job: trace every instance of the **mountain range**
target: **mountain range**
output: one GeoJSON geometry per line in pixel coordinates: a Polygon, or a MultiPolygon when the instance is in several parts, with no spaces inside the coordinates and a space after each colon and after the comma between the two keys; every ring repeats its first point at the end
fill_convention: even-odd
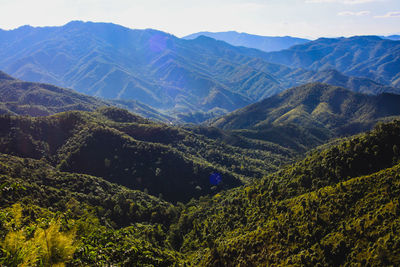
{"type": "Polygon", "coordinates": [[[108,101],[78,93],[74,90],[61,88],[53,85],[40,83],[26,82],[16,79],[0,71],[0,114],[26,115],[31,116],[44,116],[66,111],[72,110],[89,111],[93,111],[101,107],[110,106],[116,106],[125,108],[152,120],[168,122],[174,119],[167,116],[135,100],[127,100],[123,101],[113,100],[108,101]]]}
{"type": "Polygon", "coordinates": [[[333,85],[346,85],[349,89],[362,92],[375,93],[385,91],[396,92],[400,89],[382,85],[367,78],[357,78],[347,77],[341,74],[333,75],[328,79],[317,71],[292,68],[268,62],[273,54],[254,49],[233,46],[221,41],[202,36],[192,40],[184,40],[163,32],[152,30],[133,30],[113,24],[74,21],[61,27],[35,27],[26,26],[10,31],[0,31],[0,68],[11,75],[27,81],[52,83],[59,86],[71,88],[85,94],[115,100],[135,100],[154,108],[166,111],[172,116],[190,112],[199,112],[207,114],[198,117],[210,118],[214,114],[222,114],[250,104],[294,86],[323,79],[333,85]]]}
{"type": "Polygon", "coordinates": [[[314,83],[305,85],[287,90],[281,93],[216,119],[210,125],[224,129],[241,129],[268,128],[274,125],[279,125],[293,123],[304,126],[312,125],[318,128],[330,129],[340,135],[344,131],[348,134],[353,134],[357,131],[364,131],[367,129],[362,125],[375,125],[378,119],[400,115],[400,95],[385,93],[374,96],[352,92],[344,88],[332,86],[321,83],[314,83]],[[356,129],[348,131],[351,127],[356,129]]]}
{"type": "Polygon", "coordinates": [[[298,38],[289,36],[279,37],[266,36],[254,35],[246,33],[241,33],[234,31],[229,31],[225,32],[200,32],[191,34],[182,38],[188,40],[195,39],[200,36],[205,36],[226,42],[232,45],[258,49],[266,52],[277,51],[289,48],[294,45],[308,43],[310,40],[302,38],[298,38]]]}
{"type": "Polygon", "coordinates": [[[281,93],[218,118],[212,119],[207,123],[211,126],[231,131],[237,135],[257,140],[267,140],[285,147],[289,147],[297,151],[306,151],[331,139],[354,134],[371,129],[379,121],[390,120],[400,115],[400,96],[396,94],[385,93],[377,95],[369,95],[352,92],[344,88],[320,83],[313,83],[289,89],[281,93]]]}
{"type": "MultiPolygon", "coordinates": [[[[356,133],[370,129],[376,122],[400,115],[399,109],[397,104],[399,100],[397,94],[383,93],[376,96],[352,92],[342,87],[336,87],[321,83],[309,84],[294,88],[288,89],[283,92],[228,114],[216,114],[208,118],[200,113],[187,114],[177,120],[161,113],[135,100],[102,100],[48,84],[25,82],[16,79],[0,71],[0,105],[2,113],[13,115],[44,116],[70,110],[91,111],[114,107],[125,108],[146,118],[170,124],[174,122],[200,122],[208,120],[203,126],[188,126],[188,130],[230,145],[246,148],[269,150],[276,145],[290,149],[292,154],[300,151],[304,152],[327,141],[332,138],[356,133]],[[214,127],[212,131],[207,129],[207,125],[214,127]],[[255,144],[260,141],[267,143],[261,144],[255,144]]],[[[338,77],[339,73],[333,70],[321,72],[323,78],[328,80],[331,75],[338,77]]],[[[355,81],[345,79],[344,84],[355,81]]]]}
{"type": "Polygon", "coordinates": [[[372,36],[320,39],[273,52],[233,45],[203,35],[188,41],[157,30],[134,30],[113,24],[75,21],[60,27],[22,27],[9,31],[0,31],[0,70],[0,105],[0,266],[349,266],[400,266],[400,89],[398,85],[398,42],[372,36]]]}
{"type": "Polygon", "coordinates": [[[209,122],[212,128],[201,126],[181,128],[153,122],[124,110],[109,106],[100,107],[96,101],[91,107],[86,101],[95,99],[53,86],[18,81],[2,73],[3,80],[11,82],[8,96],[13,92],[20,96],[18,103],[25,107],[24,115],[42,115],[37,118],[6,116],[0,117],[0,123],[3,127],[0,132],[0,152],[26,158],[45,159],[52,165],[63,171],[93,175],[135,189],[145,190],[156,196],[161,195],[168,201],[183,201],[219,190],[234,187],[277,170],[279,165],[291,162],[298,155],[326,142],[333,138],[356,133],[370,129],[377,122],[400,116],[400,96],[386,93],[375,96],[352,92],[346,89],[319,83],[309,84],[291,89],[209,122]],[[212,173],[217,173],[223,177],[224,183],[214,189],[208,182],[208,176],[212,173]],[[65,109],[81,109],[81,105],[96,111],[69,111],[46,117],[36,111],[56,112],[65,109]],[[79,104],[64,107],[63,103],[73,103],[76,99],[80,100],[79,104]],[[33,102],[21,103],[24,98],[32,99],[33,102]]]}
{"type": "MultiPolygon", "coordinates": [[[[150,265],[162,266],[185,265],[189,266],[282,265],[305,265],[309,263],[336,266],[357,263],[361,265],[369,264],[379,266],[396,265],[400,263],[399,239],[398,230],[400,210],[399,199],[400,121],[377,125],[372,131],[339,141],[325,148],[314,151],[294,164],[284,166],[277,172],[248,184],[183,203],[173,204],[156,197],[106,181],[100,177],[69,171],[65,163],[54,168],[45,157],[39,160],[28,157],[0,153],[0,182],[1,254],[0,262],[9,265],[13,263],[34,265],[39,262],[66,263],[73,265],[150,265]],[[58,252],[51,257],[36,250],[45,251],[45,247],[58,252]]],[[[1,129],[5,134],[40,133],[50,121],[54,130],[59,131],[53,124],[59,119],[69,125],[79,119],[79,114],[70,112],[49,118],[37,119],[0,116],[2,120],[7,119],[15,122],[12,131],[1,129]]],[[[146,122],[139,118],[114,109],[105,109],[102,113],[114,122],[146,122]]],[[[86,158],[75,157],[82,152],[72,150],[71,156],[80,161],[71,164],[84,166],[86,158]]],[[[119,168],[112,168],[119,158],[110,159],[109,167],[120,173],[119,168]]],[[[96,131],[90,130],[94,141],[99,138],[96,131]]],[[[191,178],[204,171],[200,167],[191,178]]],[[[184,171],[185,165],[179,164],[176,168],[184,171]]],[[[95,114],[79,113],[87,118],[95,114]]],[[[2,137],[2,151],[7,138],[2,137]]],[[[80,143],[69,142],[72,148],[80,143]]],[[[8,149],[8,154],[19,151],[8,149]]],[[[43,151],[45,156],[49,156],[48,151],[43,151]]],[[[175,159],[169,163],[175,164],[175,159]]]]}
{"type": "Polygon", "coordinates": [[[162,195],[167,201],[184,201],[224,189],[234,187],[277,170],[279,165],[290,161],[296,153],[287,148],[268,142],[254,142],[249,139],[232,136],[218,132],[221,139],[213,138],[208,134],[153,122],[125,110],[112,107],[102,107],[94,112],[72,111],[60,113],[51,116],[34,118],[5,115],[0,116],[0,152],[26,158],[44,159],[59,170],[102,177],[107,180],[134,189],[145,190],[156,196],[162,195]],[[223,183],[215,186],[209,182],[209,176],[213,173],[218,173],[222,178],[223,183]]]}
{"type": "Polygon", "coordinates": [[[383,39],[376,36],[357,36],[348,38],[321,38],[305,44],[298,45],[282,51],[272,52],[265,58],[268,61],[296,68],[302,68],[314,70],[334,69],[347,75],[361,77],[366,77],[382,84],[399,87],[400,81],[399,71],[400,67],[400,42],[396,41],[383,39]]]}

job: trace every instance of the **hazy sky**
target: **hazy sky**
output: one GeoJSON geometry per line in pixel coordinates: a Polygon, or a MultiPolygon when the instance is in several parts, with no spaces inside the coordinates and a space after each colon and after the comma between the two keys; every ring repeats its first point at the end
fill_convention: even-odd
{"type": "Polygon", "coordinates": [[[0,29],[11,29],[28,24],[34,26],[47,26],[62,25],[72,20],[111,22],[131,28],[152,28],[168,32],[180,37],[197,31],[222,31],[233,30],[262,35],[269,35],[278,36],[289,35],[302,37],[343,36],[373,34],[385,35],[392,34],[400,34],[400,0],[0,0],[0,29]]]}

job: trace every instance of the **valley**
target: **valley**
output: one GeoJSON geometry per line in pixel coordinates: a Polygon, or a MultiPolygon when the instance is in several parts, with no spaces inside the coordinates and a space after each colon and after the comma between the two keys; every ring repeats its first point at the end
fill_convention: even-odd
{"type": "Polygon", "coordinates": [[[138,30],[111,23],[72,21],[62,26],[39,27],[25,26],[0,32],[0,266],[389,266],[400,265],[400,90],[399,41],[393,36],[360,36],[315,39],[261,36],[235,32],[198,32],[181,38],[165,32],[151,29],[138,30]]]}

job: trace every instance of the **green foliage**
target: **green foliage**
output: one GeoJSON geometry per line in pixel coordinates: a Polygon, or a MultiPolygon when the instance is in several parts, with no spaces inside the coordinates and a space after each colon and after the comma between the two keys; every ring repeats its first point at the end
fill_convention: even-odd
{"type": "Polygon", "coordinates": [[[168,249],[164,243],[165,235],[160,225],[145,225],[139,224],[117,230],[100,225],[98,220],[89,213],[84,216],[77,216],[70,213],[55,213],[30,205],[23,207],[18,203],[9,208],[1,211],[0,215],[8,217],[0,221],[7,228],[4,232],[5,237],[0,240],[0,265],[11,266],[88,266],[120,265],[129,266],[145,265],[156,266],[169,266],[185,262],[177,252],[168,249]],[[22,210],[29,215],[22,215],[22,210]]]}
{"type": "Polygon", "coordinates": [[[252,139],[268,141],[299,151],[306,151],[311,148],[324,143],[331,138],[354,134],[371,129],[378,121],[390,120],[394,116],[400,116],[400,108],[398,104],[400,100],[399,95],[385,94],[374,96],[355,93],[343,88],[319,83],[313,83],[293,88],[259,102],[216,119],[209,124],[227,130],[232,130],[235,134],[252,139]]]}
{"type": "Polygon", "coordinates": [[[121,109],[103,108],[95,112],[72,112],[62,113],[49,117],[34,118],[2,116],[0,122],[5,127],[0,130],[0,152],[38,159],[44,159],[52,165],[63,171],[88,174],[104,178],[133,189],[148,189],[150,194],[157,196],[161,193],[167,201],[187,201],[192,198],[237,186],[254,178],[260,178],[269,173],[277,170],[279,165],[289,162],[292,156],[290,151],[279,146],[265,143],[259,144],[243,139],[239,142],[220,142],[194,132],[189,129],[183,129],[162,124],[154,123],[121,109]],[[210,185],[208,177],[213,171],[223,175],[223,184],[215,188],[210,185]]]}
{"type": "Polygon", "coordinates": [[[400,264],[400,239],[397,229],[399,225],[400,166],[393,152],[393,144],[400,144],[399,121],[391,123],[378,125],[372,132],[360,135],[321,151],[317,151],[305,159],[266,178],[262,182],[220,193],[211,198],[203,198],[193,203],[189,203],[181,213],[180,218],[170,229],[170,239],[176,241],[177,248],[186,255],[194,265],[217,266],[227,266],[242,265],[250,266],[271,265],[321,265],[336,266],[350,264],[381,266],[400,264]],[[341,166],[342,163],[333,161],[345,155],[355,157],[366,155],[359,151],[373,146],[378,153],[372,153],[369,162],[375,162],[371,165],[364,164],[347,172],[340,173],[328,166],[341,166]]]}
{"type": "Polygon", "coordinates": [[[284,201],[273,202],[266,206],[264,202],[258,204],[256,199],[263,199],[256,193],[251,201],[243,201],[247,199],[244,195],[224,197],[234,203],[224,202],[220,204],[221,199],[216,199],[206,205],[200,205],[195,211],[191,211],[189,216],[196,219],[190,232],[185,235],[183,246],[194,262],[200,265],[214,266],[219,264],[224,266],[241,264],[250,265],[300,265],[308,263],[327,265],[341,265],[347,263],[353,263],[379,265],[396,265],[400,263],[398,242],[400,242],[398,235],[392,234],[392,229],[397,229],[399,223],[396,211],[399,207],[397,193],[399,189],[397,180],[397,186],[392,189],[395,194],[382,196],[381,191],[386,185],[388,177],[392,177],[399,171],[398,167],[370,177],[357,178],[344,184],[345,191],[338,186],[334,188],[329,188],[284,201]],[[215,208],[210,212],[210,206],[215,208]],[[208,240],[214,240],[210,244],[208,240]],[[377,251],[382,255],[378,256],[377,251]]]}
{"type": "MultiPolygon", "coordinates": [[[[329,143],[308,154],[304,159],[260,179],[249,180],[245,185],[226,190],[214,187],[213,196],[202,195],[183,204],[179,202],[172,204],[145,193],[154,190],[148,183],[141,193],[101,178],[75,172],[94,171],[86,162],[99,168],[111,176],[124,177],[126,166],[143,163],[140,167],[147,168],[146,162],[152,161],[151,171],[135,170],[143,177],[163,178],[172,166],[183,171],[190,160],[194,163],[188,171],[191,176],[208,175],[203,166],[220,163],[220,171],[226,171],[224,165],[243,152],[242,159],[250,161],[240,170],[246,173],[256,157],[267,154],[251,147],[268,147],[270,152],[291,153],[269,143],[259,143],[216,129],[193,128],[183,129],[155,124],[117,110],[103,110],[98,113],[71,112],[41,119],[2,117],[10,126],[2,133],[1,146],[24,155],[44,155],[40,159],[22,158],[8,154],[0,154],[0,265],[38,265],[65,264],[70,266],[103,265],[132,266],[236,266],[305,265],[340,266],[347,265],[396,266],[400,264],[400,198],[400,166],[399,161],[400,121],[379,124],[369,132],[329,143]],[[30,137],[32,150],[22,150],[19,142],[12,142],[14,133],[30,137]],[[63,133],[60,139],[47,138],[52,134],[63,133]],[[206,149],[222,149],[218,153],[206,149]],[[225,140],[223,145],[214,140],[225,140]]],[[[175,178],[182,180],[178,173],[175,178]]]]}
{"type": "Polygon", "coordinates": [[[15,204],[9,209],[13,217],[10,221],[1,222],[9,229],[3,241],[0,242],[0,247],[2,256],[0,260],[0,264],[8,266],[31,266],[35,265],[44,266],[64,266],[65,262],[70,261],[77,247],[75,237],[75,231],[71,230],[62,232],[60,230],[61,225],[60,221],[51,221],[44,227],[37,224],[22,225],[22,208],[20,204],[15,204]]]}
{"type": "Polygon", "coordinates": [[[369,174],[395,165],[400,159],[396,149],[400,144],[400,121],[396,121],[389,123],[379,123],[372,131],[343,140],[340,144],[335,144],[324,150],[320,151],[316,150],[304,159],[291,166],[286,167],[266,178],[263,182],[266,189],[270,191],[270,197],[281,199],[316,190],[322,187],[339,183],[353,177],[369,174]],[[278,191],[274,187],[280,188],[278,191]]]}
{"type": "Polygon", "coordinates": [[[19,202],[38,205],[53,210],[66,212],[70,212],[79,216],[86,216],[82,210],[85,210],[88,205],[95,207],[93,211],[103,222],[119,227],[128,225],[132,222],[163,223],[167,228],[176,215],[176,211],[172,205],[166,202],[138,191],[130,190],[124,187],[108,182],[103,179],[87,175],[61,172],[44,162],[30,159],[22,159],[8,155],[0,154],[0,173],[4,173],[0,178],[0,184],[2,184],[0,191],[0,206],[7,206],[19,202]]]}
{"type": "MultiPolygon", "coordinates": [[[[99,227],[87,236],[84,237],[81,246],[76,253],[73,265],[79,266],[83,264],[88,264],[92,266],[102,266],[112,264],[118,264],[124,266],[170,266],[185,262],[179,253],[170,249],[164,247],[160,247],[156,242],[143,239],[143,237],[138,235],[142,229],[133,226],[117,230],[106,229],[103,227],[99,227]]],[[[153,225],[148,227],[153,229],[153,225]]]]}

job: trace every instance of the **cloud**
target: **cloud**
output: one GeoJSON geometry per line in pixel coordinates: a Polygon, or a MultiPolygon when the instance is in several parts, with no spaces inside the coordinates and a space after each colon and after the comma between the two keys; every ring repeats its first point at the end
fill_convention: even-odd
{"type": "Polygon", "coordinates": [[[375,18],[400,18],[400,11],[391,11],[393,12],[389,12],[384,15],[379,16],[375,16],[375,18]]]}
{"type": "Polygon", "coordinates": [[[374,2],[378,2],[380,0],[305,0],[306,3],[335,3],[351,5],[356,4],[362,4],[374,2]]]}
{"type": "Polygon", "coordinates": [[[347,11],[343,11],[338,13],[338,16],[365,16],[370,14],[372,12],[368,11],[361,11],[357,12],[347,11]]]}

